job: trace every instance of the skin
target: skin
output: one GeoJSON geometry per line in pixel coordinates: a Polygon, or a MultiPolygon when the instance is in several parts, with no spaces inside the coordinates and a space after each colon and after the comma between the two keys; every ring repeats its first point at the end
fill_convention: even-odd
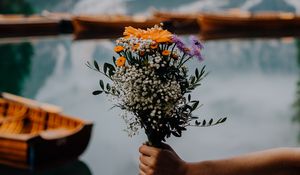
{"type": "Polygon", "coordinates": [[[196,162],[187,162],[183,161],[169,145],[164,144],[162,149],[151,147],[143,144],[139,149],[140,154],[139,175],[300,175],[300,148],[279,148],[246,154],[225,159],[196,162]]]}

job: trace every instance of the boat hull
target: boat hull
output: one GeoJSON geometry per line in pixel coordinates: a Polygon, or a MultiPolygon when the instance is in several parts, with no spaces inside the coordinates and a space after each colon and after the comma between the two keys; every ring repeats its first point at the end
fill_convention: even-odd
{"type": "Polygon", "coordinates": [[[237,16],[215,15],[207,15],[203,15],[199,18],[199,22],[201,26],[201,38],[205,40],[217,39],[236,38],[249,38],[260,37],[264,38],[277,37],[291,37],[300,36],[300,17],[293,16],[287,17],[283,17],[279,15],[271,15],[266,16],[262,15],[252,16],[237,16]]]}
{"type": "Polygon", "coordinates": [[[162,21],[161,19],[153,19],[137,20],[133,18],[129,17],[123,17],[119,19],[116,17],[111,19],[104,17],[86,17],[82,16],[84,17],[75,17],[72,22],[74,27],[74,39],[76,40],[87,39],[94,39],[113,38],[117,38],[122,36],[125,27],[132,26],[132,27],[144,29],[152,27],[155,25],[159,25],[162,21]]]}
{"type": "Polygon", "coordinates": [[[86,149],[90,140],[92,131],[93,124],[74,117],[68,116],[59,112],[61,108],[45,104],[40,105],[33,101],[19,97],[5,94],[5,96],[0,99],[0,164],[2,164],[18,168],[34,170],[47,166],[77,159],[86,149]],[[5,99],[6,97],[10,99],[5,99]]]}

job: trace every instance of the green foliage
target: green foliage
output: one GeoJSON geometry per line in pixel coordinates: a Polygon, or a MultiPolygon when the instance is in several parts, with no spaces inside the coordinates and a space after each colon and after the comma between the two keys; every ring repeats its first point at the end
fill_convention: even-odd
{"type": "Polygon", "coordinates": [[[34,13],[34,9],[32,8],[31,4],[24,0],[1,0],[0,3],[0,14],[22,14],[29,15],[34,13]]]}

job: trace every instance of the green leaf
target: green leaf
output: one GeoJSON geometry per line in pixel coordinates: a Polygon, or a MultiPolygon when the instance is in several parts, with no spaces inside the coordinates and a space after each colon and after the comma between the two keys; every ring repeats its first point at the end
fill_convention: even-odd
{"type": "Polygon", "coordinates": [[[107,63],[104,63],[103,68],[104,73],[106,76],[107,68],[107,63]]]}
{"type": "Polygon", "coordinates": [[[202,126],[205,126],[206,124],[206,120],[203,120],[202,122],[202,126]]]}
{"type": "Polygon", "coordinates": [[[110,84],[107,83],[106,88],[109,92],[111,89],[110,84]]]}
{"type": "Polygon", "coordinates": [[[100,80],[99,83],[100,87],[104,90],[104,85],[103,80],[100,80]]]}
{"type": "Polygon", "coordinates": [[[191,116],[191,119],[198,119],[200,117],[195,116],[191,116]]]}
{"type": "Polygon", "coordinates": [[[200,77],[204,75],[205,73],[205,67],[207,66],[204,65],[201,70],[200,77]]]}
{"type": "Polygon", "coordinates": [[[226,117],[224,118],[219,122],[222,123],[224,122],[228,119],[226,117]]]}
{"type": "Polygon", "coordinates": [[[192,106],[192,111],[193,111],[198,107],[199,103],[199,101],[196,101],[192,106]]]}
{"type": "Polygon", "coordinates": [[[87,60],[86,65],[90,67],[91,65],[89,61],[88,62],[87,60]]]}
{"type": "Polygon", "coordinates": [[[97,70],[100,71],[99,66],[96,60],[94,60],[94,65],[97,70]]]}
{"type": "Polygon", "coordinates": [[[100,90],[96,90],[95,92],[94,90],[92,94],[94,95],[98,95],[104,92],[100,90]]]}
{"type": "Polygon", "coordinates": [[[196,79],[195,76],[191,76],[190,78],[191,84],[194,84],[196,79]]]}
{"type": "Polygon", "coordinates": [[[181,134],[178,133],[174,131],[172,131],[172,134],[176,137],[181,137],[181,134]]]}
{"type": "Polygon", "coordinates": [[[113,75],[115,71],[115,67],[112,65],[108,63],[106,63],[107,66],[109,70],[108,72],[109,76],[112,76],[113,75]]]}
{"type": "Polygon", "coordinates": [[[196,68],[195,73],[195,74],[198,80],[199,76],[199,73],[198,68],[196,68]]]}
{"type": "Polygon", "coordinates": [[[116,57],[113,56],[113,62],[116,67],[116,57]]]}

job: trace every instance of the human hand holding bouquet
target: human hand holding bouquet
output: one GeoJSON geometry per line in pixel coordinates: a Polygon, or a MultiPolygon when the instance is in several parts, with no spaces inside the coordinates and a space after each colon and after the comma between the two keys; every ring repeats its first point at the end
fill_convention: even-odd
{"type": "Polygon", "coordinates": [[[135,135],[141,127],[144,129],[147,136],[149,145],[159,147],[164,140],[172,135],[180,137],[187,126],[199,126],[203,127],[215,125],[225,122],[226,118],[221,118],[216,121],[212,119],[208,121],[204,120],[199,121],[198,117],[192,115],[192,112],[199,107],[199,101],[191,99],[190,92],[200,85],[200,81],[207,75],[204,65],[200,71],[196,69],[193,75],[188,75],[188,70],[185,64],[194,57],[198,58],[201,62],[203,59],[201,53],[202,45],[196,38],[191,38],[191,47],[188,47],[180,38],[158,26],[146,30],[138,29],[131,27],[125,27],[124,36],[118,39],[116,42],[115,52],[120,56],[117,58],[113,57],[113,64],[105,63],[102,70],[95,60],[93,63],[87,62],[88,67],[101,73],[110,79],[113,82],[106,84],[100,79],[100,89],[93,92],[95,96],[103,93],[108,94],[116,100],[115,106],[120,107],[124,112],[123,117],[127,125],[127,130],[130,136],[135,135]]]}

